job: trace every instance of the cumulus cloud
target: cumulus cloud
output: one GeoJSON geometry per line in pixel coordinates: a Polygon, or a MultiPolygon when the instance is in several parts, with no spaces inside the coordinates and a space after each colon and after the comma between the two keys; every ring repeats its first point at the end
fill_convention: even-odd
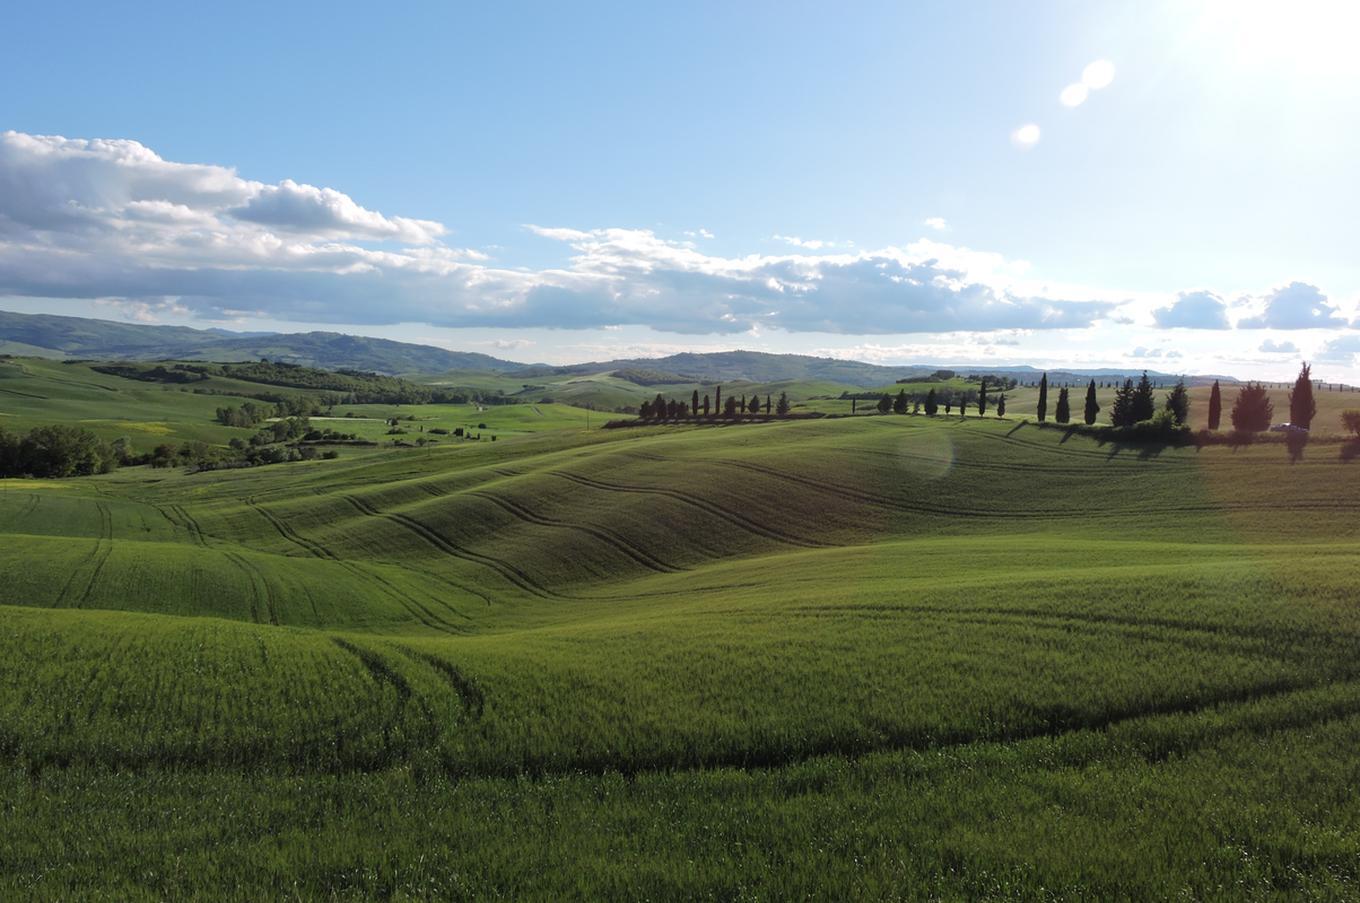
{"type": "Polygon", "coordinates": [[[1258,328],[1295,329],[1341,327],[1348,325],[1337,309],[1317,287],[1306,283],[1295,281],[1270,293],[1263,299],[1264,307],[1259,316],[1244,318],[1237,323],[1238,328],[1258,328]]]}
{"type": "Polygon", "coordinates": [[[1270,339],[1265,339],[1259,347],[1259,351],[1265,353],[1284,353],[1293,354],[1298,353],[1299,349],[1294,343],[1289,341],[1277,342],[1270,339]]]}
{"type": "Polygon", "coordinates": [[[1346,365],[1353,365],[1360,362],[1360,335],[1346,335],[1328,341],[1318,353],[1317,359],[1322,362],[1346,365]]]}
{"type": "Polygon", "coordinates": [[[795,236],[790,236],[775,234],[771,238],[789,245],[806,250],[819,250],[834,247],[836,243],[818,239],[806,239],[795,236]]]}
{"type": "Polygon", "coordinates": [[[1140,346],[1135,348],[1130,354],[1131,357],[1141,359],[1156,359],[1173,360],[1181,358],[1183,356],[1181,352],[1177,350],[1170,350],[1158,348],[1148,348],[1140,346]]]}
{"type": "Polygon", "coordinates": [[[945,231],[948,227],[947,221],[941,217],[929,217],[922,222],[926,227],[936,231],[945,231]]]}
{"type": "Polygon", "coordinates": [[[260,315],[279,320],[365,324],[421,322],[437,326],[542,326],[570,328],[633,324],[681,333],[738,333],[771,328],[839,333],[897,333],[1085,327],[1112,312],[1113,302],[1021,285],[1022,265],[995,255],[929,242],[871,251],[808,254],[832,245],[802,238],[790,254],[724,257],[701,252],[692,241],[671,241],[647,230],[529,227],[535,234],[564,245],[570,262],[562,267],[534,270],[490,266],[479,252],[447,246],[443,224],[366,209],[341,191],[286,180],[273,185],[247,180],[228,167],[170,162],[135,141],[68,139],[0,133],[0,295],[76,299],[111,298],[151,313],[168,307],[217,318],[260,315]]]}
{"type": "Polygon", "coordinates": [[[1227,304],[1216,294],[1206,291],[1181,292],[1175,301],[1168,306],[1154,310],[1153,317],[1157,326],[1167,328],[1230,329],[1227,313],[1227,304]]]}

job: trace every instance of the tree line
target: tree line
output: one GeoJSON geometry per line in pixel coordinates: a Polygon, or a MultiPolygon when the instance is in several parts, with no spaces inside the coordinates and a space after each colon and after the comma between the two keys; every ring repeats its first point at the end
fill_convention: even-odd
{"type": "Polygon", "coordinates": [[[785,416],[790,413],[791,406],[786,393],[781,392],[776,402],[768,393],[762,400],[759,394],[735,396],[729,395],[725,401],[722,396],[722,386],[718,385],[712,398],[707,394],[700,396],[697,389],[693,391],[690,400],[668,398],[659,393],[652,400],[642,402],[638,413],[639,419],[657,421],[695,419],[734,419],[744,416],[763,415],[785,416]]]}

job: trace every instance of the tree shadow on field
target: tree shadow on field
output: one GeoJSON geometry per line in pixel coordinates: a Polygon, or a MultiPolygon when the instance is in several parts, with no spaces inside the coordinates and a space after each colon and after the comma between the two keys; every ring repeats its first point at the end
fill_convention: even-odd
{"type": "Polygon", "coordinates": [[[1360,456],[1360,438],[1356,438],[1343,443],[1340,449],[1340,459],[1344,462],[1348,462],[1360,456]]]}
{"type": "Polygon", "coordinates": [[[1006,436],[1009,437],[1013,435],[1018,431],[1022,429],[1026,424],[1026,422],[1022,421],[1017,423],[1013,428],[1006,433],[1006,436]]]}

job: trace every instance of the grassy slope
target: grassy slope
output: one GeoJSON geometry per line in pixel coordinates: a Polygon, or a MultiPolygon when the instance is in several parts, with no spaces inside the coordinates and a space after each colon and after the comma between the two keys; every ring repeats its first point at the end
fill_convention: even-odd
{"type": "MultiPolygon", "coordinates": [[[[1360,823],[1352,745],[1360,738],[1360,617],[1354,607],[1360,487],[1333,446],[1317,446],[1291,465],[1282,448],[1122,449],[1016,423],[869,418],[720,428],[528,432],[499,441],[198,476],[130,471],[82,481],[0,484],[0,602],[0,736],[0,798],[16,828],[0,837],[1,884],[12,895],[182,896],[235,882],[243,894],[569,895],[1104,896],[1354,894],[1360,823]]],[[[486,416],[527,416],[527,408],[490,408],[486,416]]]]}

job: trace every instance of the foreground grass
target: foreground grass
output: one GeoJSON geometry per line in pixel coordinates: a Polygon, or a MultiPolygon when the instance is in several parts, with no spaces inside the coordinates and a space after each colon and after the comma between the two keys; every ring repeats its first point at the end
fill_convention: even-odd
{"type": "Polygon", "coordinates": [[[1360,552],[1356,539],[1360,486],[1330,446],[1291,462],[1281,448],[1126,449],[1013,423],[867,418],[721,428],[530,432],[504,440],[225,474],[120,473],[88,481],[0,487],[0,812],[0,894],[27,897],[721,897],[1353,897],[1360,835],[1352,749],[1360,734],[1360,552]]]}

